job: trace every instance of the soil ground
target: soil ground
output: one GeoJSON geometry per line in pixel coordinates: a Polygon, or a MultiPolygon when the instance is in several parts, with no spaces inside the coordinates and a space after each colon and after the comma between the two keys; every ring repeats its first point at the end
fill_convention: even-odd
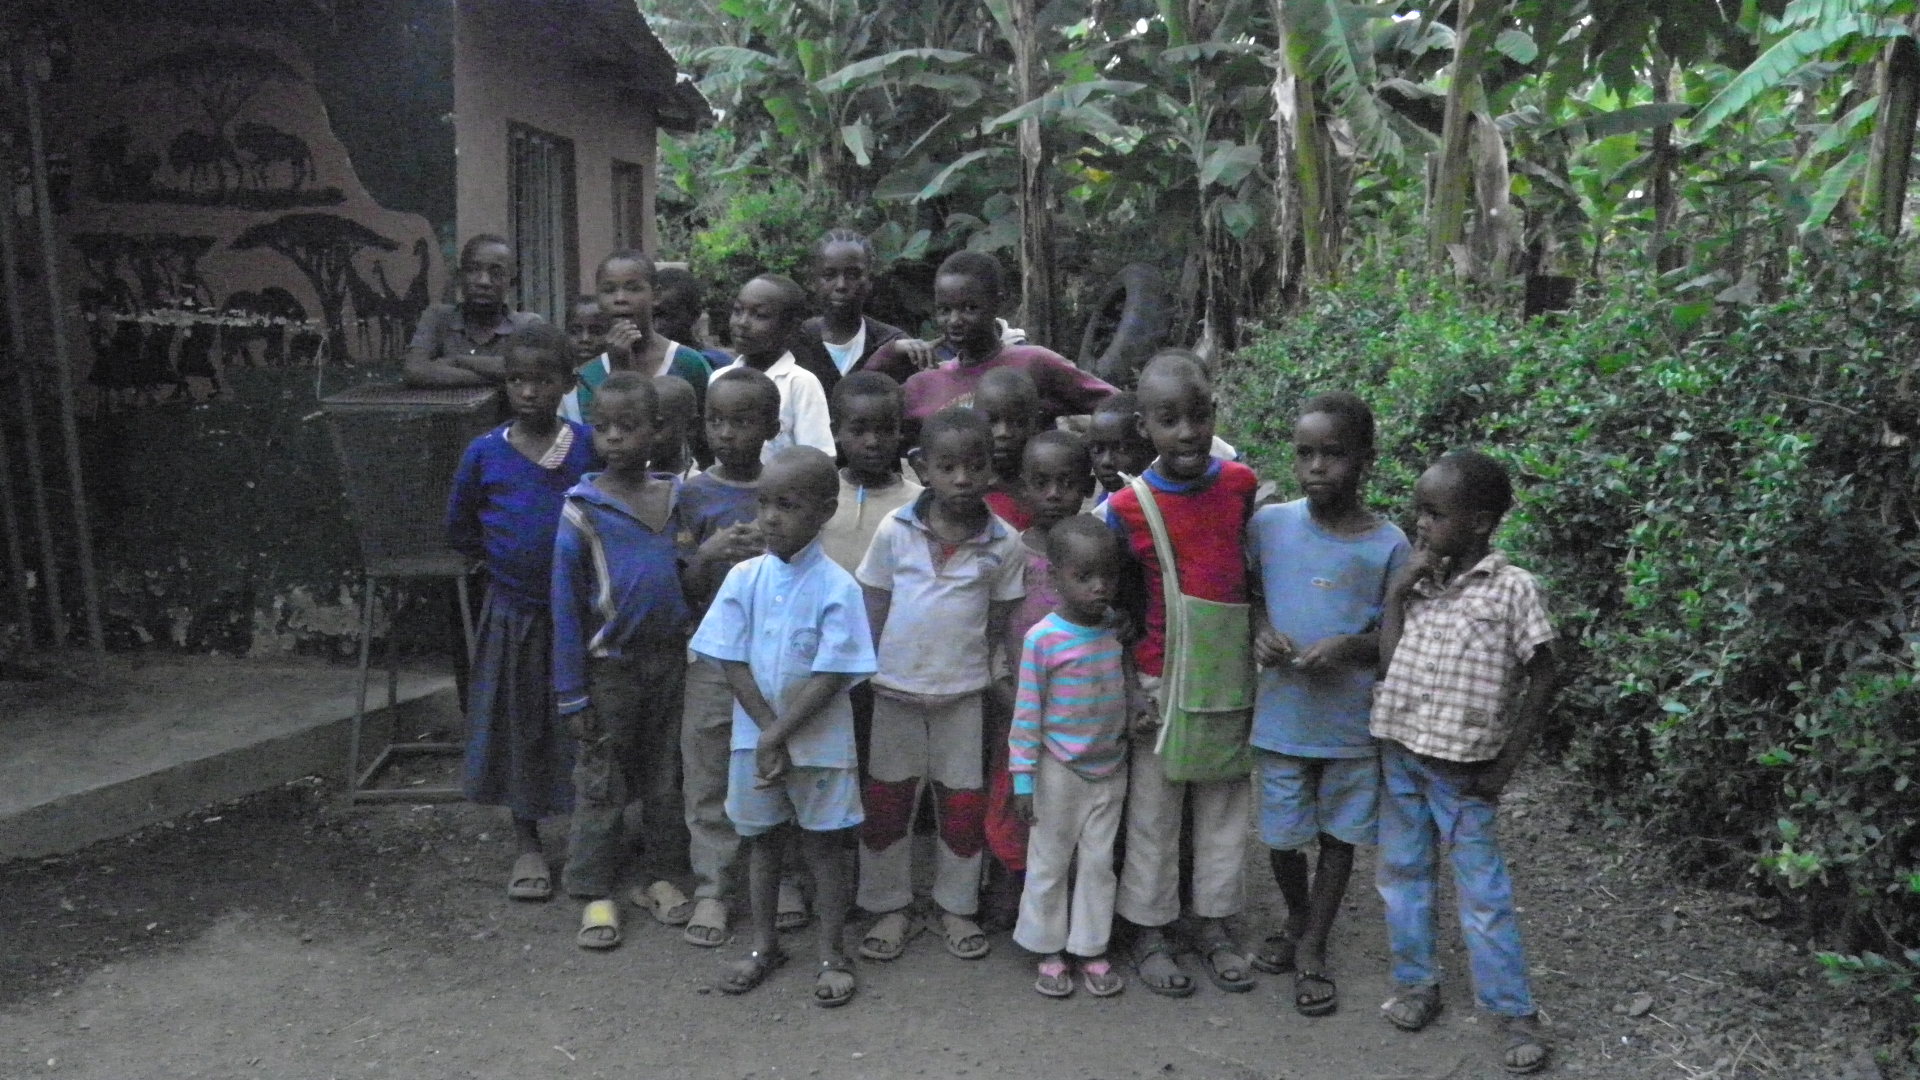
{"type": "MultiPolygon", "coordinates": [[[[575,903],[517,904],[505,900],[506,824],[491,812],[460,805],[349,807],[311,780],[54,860],[0,867],[0,1077],[148,1078],[835,1077],[1217,1078],[1221,1080],[1427,1080],[1502,1076],[1461,976],[1446,986],[1446,1011],[1428,1032],[1406,1036],[1380,1019],[1386,955],[1378,901],[1364,857],[1344,914],[1334,961],[1344,1000],[1336,1016],[1308,1021],[1291,1011],[1287,977],[1265,977],[1254,992],[1228,996],[1207,985],[1185,1002],[1156,997],[1134,982],[1120,999],[1048,1001],[1032,993],[1029,961],[1001,934],[985,961],[952,960],[926,935],[889,966],[860,961],[860,998],[836,1012],[809,1007],[811,930],[794,935],[796,961],[751,995],[731,999],[712,989],[720,964],[739,949],[693,949],[673,931],[629,910],[626,945],[607,955],[574,947],[575,903]]],[[[1896,1038],[1877,1031],[1863,1006],[1821,980],[1808,954],[1752,920],[1743,897],[1679,885],[1639,837],[1571,809],[1585,803],[1571,782],[1543,768],[1507,798],[1504,826],[1540,1001],[1556,1048],[1553,1074],[1617,1078],[1808,1078],[1850,1080],[1920,1076],[1896,1038]]],[[[1243,934],[1255,940],[1275,923],[1277,898],[1259,858],[1243,934]]],[[[1464,972],[1455,930],[1443,920],[1447,971],[1464,972]]]]}

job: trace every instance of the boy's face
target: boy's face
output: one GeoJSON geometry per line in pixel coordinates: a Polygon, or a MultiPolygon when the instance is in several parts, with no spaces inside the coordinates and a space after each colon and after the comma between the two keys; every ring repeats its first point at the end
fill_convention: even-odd
{"type": "Polygon", "coordinates": [[[653,292],[648,268],[634,260],[619,259],[608,262],[600,270],[596,278],[596,288],[600,308],[609,320],[628,319],[643,328],[652,329],[653,292]]]}
{"type": "Polygon", "coordinates": [[[814,540],[825,523],[830,520],[837,506],[837,494],[824,491],[814,478],[796,469],[770,468],[756,491],[757,509],[755,523],[763,538],[768,551],[783,559],[790,559],[814,540]]]}
{"type": "Polygon", "coordinates": [[[837,448],[856,476],[876,477],[892,473],[897,466],[901,436],[900,404],[894,397],[878,394],[862,394],[844,399],[834,431],[837,448]]]}
{"type": "Polygon", "coordinates": [[[1092,490],[1093,480],[1084,458],[1063,446],[1038,444],[1027,449],[1021,476],[1027,505],[1032,510],[1033,525],[1047,528],[1076,513],[1092,490]]]}
{"type": "Polygon", "coordinates": [[[737,297],[730,318],[731,344],[742,356],[757,359],[775,359],[786,350],[793,330],[799,320],[790,306],[783,290],[772,282],[755,280],[743,287],[737,297]]]}
{"type": "Polygon", "coordinates": [[[815,259],[813,284],[816,299],[827,313],[845,318],[860,316],[871,291],[870,263],[865,252],[857,243],[832,243],[815,259]]]}
{"type": "Polygon", "coordinates": [[[971,513],[984,506],[983,498],[993,478],[989,438],[985,435],[962,431],[945,431],[921,448],[921,469],[924,480],[938,502],[951,511],[971,513]]]}
{"type": "Polygon", "coordinates": [[[1208,468],[1214,429],[1214,410],[1212,398],[1205,385],[1194,379],[1161,374],[1144,379],[1139,389],[1141,430],[1157,452],[1160,473],[1169,480],[1186,481],[1201,478],[1208,468]]]}
{"type": "Polygon", "coordinates": [[[650,464],[657,469],[665,469],[679,464],[679,460],[686,447],[688,431],[691,423],[691,401],[675,402],[662,398],[659,421],[649,451],[650,464]]]}
{"type": "Polygon", "coordinates": [[[1298,418],[1293,433],[1293,474],[1311,506],[1317,509],[1330,509],[1351,506],[1357,502],[1359,489],[1373,454],[1361,445],[1343,418],[1329,413],[1311,413],[1298,418]]]}
{"type": "Polygon", "coordinates": [[[1085,625],[1098,622],[1109,609],[1117,592],[1120,571],[1117,547],[1111,543],[1099,543],[1076,536],[1065,545],[1065,558],[1049,567],[1051,581],[1061,600],[1064,613],[1070,618],[1085,625]]]}
{"type": "Polygon", "coordinates": [[[944,342],[964,354],[979,356],[992,351],[999,341],[999,331],[996,323],[999,298],[987,284],[971,276],[959,274],[941,274],[936,277],[934,289],[935,318],[942,330],[944,342]]]}
{"type": "Polygon", "coordinates": [[[475,246],[463,256],[459,268],[459,280],[463,304],[478,307],[504,305],[507,290],[512,281],[514,272],[514,257],[512,251],[503,244],[486,243],[475,246]]]}
{"type": "Polygon", "coordinates": [[[688,289],[676,289],[669,292],[660,292],[655,295],[652,317],[655,330],[670,340],[690,345],[694,336],[694,327],[700,314],[697,300],[688,289]]]}
{"type": "Polygon", "coordinates": [[[635,393],[621,392],[608,393],[603,390],[594,397],[590,412],[595,450],[613,473],[629,477],[644,475],[658,424],[657,411],[648,409],[648,400],[635,393]]]}
{"type": "Polygon", "coordinates": [[[1022,455],[1026,445],[1038,429],[1038,403],[1030,397],[1015,393],[989,391],[975,394],[974,407],[988,422],[993,438],[992,455],[994,466],[1002,478],[1010,480],[1019,475],[1022,455]]]}
{"type": "Polygon", "coordinates": [[[1494,525],[1493,515],[1475,508],[1465,488],[1465,479],[1451,467],[1438,464],[1425,471],[1415,484],[1416,545],[1443,559],[1452,559],[1485,545],[1494,525]]]}
{"type": "Polygon", "coordinates": [[[763,394],[735,380],[727,379],[712,384],[706,398],[705,430],[709,447],[719,462],[731,468],[747,467],[759,461],[764,444],[778,433],[777,409],[771,411],[763,394]]]}
{"type": "Polygon", "coordinates": [[[571,375],[563,375],[555,362],[564,358],[546,356],[535,350],[517,348],[509,350],[504,362],[504,380],[509,404],[516,418],[538,420],[555,415],[562,399],[574,383],[571,375]]]}
{"type": "Polygon", "coordinates": [[[1094,476],[1102,488],[1111,495],[1125,485],[1121,474],[1138,475],[1152,462],[1154,455],[1153,444],[1141,435],[1138,415],[1124,412],[1100,412],[1093,415],[1087,434],[1087,445],[1092,460],[1094,476]]]}
{"type": "Polygon", "coordinates": [[[576,367],[590,362],[606,351],[606,340],[610,321],[603,313],[598,303],[581,303],[570,309],[567,329],[576,367]]]}

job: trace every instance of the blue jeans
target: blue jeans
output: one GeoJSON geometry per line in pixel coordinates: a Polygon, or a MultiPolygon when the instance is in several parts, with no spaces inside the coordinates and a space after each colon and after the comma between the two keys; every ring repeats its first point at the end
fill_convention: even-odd
{"type": "Polygon", "coordinates": [[[1478,1003],[1492,1014],[1522,1017],[1536,1012],[1514,910],[1512,884],[1495,832],[1496,802],[1465,793],[1477,767],[1417,755],[1388,739],[1381,744],[1383,787],[1379,813],[1377,889],[1384,901],[1395,982],[1404,987],[1436,986],[1434,907],[1439,844],[1448,844],[1462,928],[1478,1003]]]}

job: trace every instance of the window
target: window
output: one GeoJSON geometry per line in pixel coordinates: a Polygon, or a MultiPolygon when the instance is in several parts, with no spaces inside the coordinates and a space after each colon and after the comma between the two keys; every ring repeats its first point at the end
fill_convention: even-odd
{"type": "Polygon", "coordinates": [[[614,159],[612,163],[612,206],[615,249],[637,250],[647,248],[644,239],[644,217],[645,171],[640,165],[614,159]]]}
{"type": "Polygon", "coordinates": [[[518,124],[509,126],[509,189],[511,238],[518,262],[520,306],[562,326],[572,296],[578,292],[578,245],[573,144],[570,140],[518,124]]]}

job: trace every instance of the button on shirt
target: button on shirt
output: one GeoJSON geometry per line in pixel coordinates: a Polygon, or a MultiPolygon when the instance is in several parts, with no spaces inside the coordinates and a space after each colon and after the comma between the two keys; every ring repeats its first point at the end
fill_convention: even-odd
{"type": "MultiPolygon", "coordinates": [[[[867,677],[877,668],[861,589],[849,573],[825,556],[817,539],[786,562],[770,552],[737,564],[729,573],[689,645],[697,653],[715,660],[746,662],[761,693],[777,713],[798,685],[818,672],[867,677]]],[[[844,690],[834,695],[818,714],[798,730],[786,745],[795,766],[851,768],[856,765],[851,699],[844,690]]],[[[758,726],[736,702],[734,707],[731,746],[734,751],[756,749],[760,733],[758,726]]]]}
{"type": "Polygon", "coordinates": [[[1426,579],[1414,584],[1407,600],[1403,632],[1386,676],[1375,689],[1371,734],[1395,741],[1417,754],[1456,762],[1476,762],[1495,758],[1511,734],[1511,709],[1521,672],[1536,650],[1554,637],[1535,578],[1495,550],[1447,587],[1426,579]]]}
{"type": "Polygon", "coordinates": [[[488,330],[473,333],[467,325],[460,304],[440,304],[431,306],[422,314],[407,348],[408,357],[432,360],[450,356],[497,355],[503,352],[506,338],[523,326],[543,321],[535,312],[502,310],[498,321],[488,330]]]}
{"type": "MultiPolygon", "coordinates": [[[[813,446],[832,456],[836,453],[829,416],[827,397],[820,381],[814,374],[799,366],[792,353],[788,352],[764,370],[780,392],[779,432],[764,444],[761,455],[763,463],[768,462],[781,450],[794,445],[813,446]]],[[[714,372],[712,378],[717,379],[727,370],[744,365],[744,361],[737,361],[714,372]]]]}

